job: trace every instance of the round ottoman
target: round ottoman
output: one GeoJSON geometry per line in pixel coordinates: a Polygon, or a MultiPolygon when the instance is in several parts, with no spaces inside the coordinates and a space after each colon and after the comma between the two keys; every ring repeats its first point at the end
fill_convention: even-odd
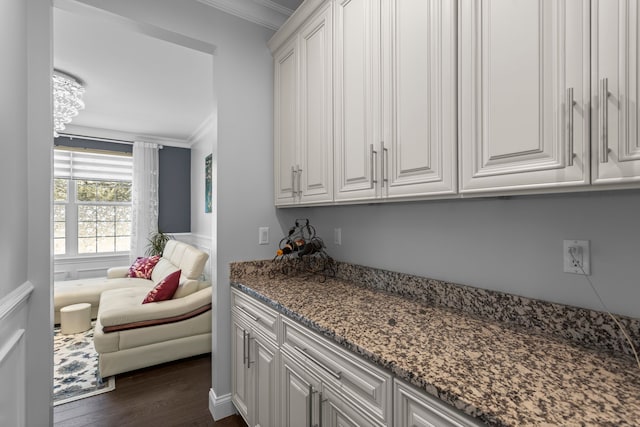
{"type": "Polygon", "coordinates": [[[74,334],[86,331],[91,328],[91,304],[87,303],[80,303],[62,307],[60,311],[61,334],[74,334]]]}

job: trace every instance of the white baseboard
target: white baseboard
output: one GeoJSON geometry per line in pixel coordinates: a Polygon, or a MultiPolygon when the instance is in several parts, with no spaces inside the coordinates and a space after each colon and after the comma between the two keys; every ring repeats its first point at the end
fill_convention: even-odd
{"type": "Polygon", "coordinates": [[[214,389],[210,389],[209,396],[209,410],[214,420],[217,421],[237,413],[236,409],[232,402],[231,395],[230,393],[220,396],[216,396],[214,389]]]}

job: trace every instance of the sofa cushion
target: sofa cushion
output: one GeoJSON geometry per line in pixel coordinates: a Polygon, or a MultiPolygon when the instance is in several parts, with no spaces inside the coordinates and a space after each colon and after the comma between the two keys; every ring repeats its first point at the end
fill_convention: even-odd
{"type": "Polygon", "coordinates": [[[142,304],[164,301],[172,298],[178,288],[181,271],[177,270],[167,276],[151,289],[142,302],[142,304]]]}
{"type": "Polygon", "coordinates": [[[162,257],[158,262],[154,268],[151,274],[151,279],[153,283],[157,284],[167,276],[172,273],[176,271],[181,270],[177,266],[173,264],[168,260],[166,258],[162,257]]]}
{"type": "Polygon", "coordinates": [[[193,294],[182,298],[163,301],[156,304],[139,304],[147,292],[141,288],[129,288],[110,290],[103,292],[100,300],[99,319],[102,327],[126,324],[136,322],[177,316],[190,312],[211,302],[211,287],[207,287],[193,294]]]}
{"type": "Polygon", "coordinates": [[[129,269],[127,277],[138,278],[151,279],[151,275],[154,268],[160,259],[160,256],[152,256],[150,257],[138,257],[134,262],[129,269]]]}
{"type": "Polygon", "coordinates": [[[118,279],[96,278],[80,279],[67,281],[55,282],[54,287],[54,308],[57,313],[60,308],[69,305],[84,302],[92,304],[93,307],[98,307],[100,301],[101,293],[106,290],[135,287],[140,288],[146,293],[154,286],[150,280],[137,278],[118,278],[118,279]]]}
{"type": "Polygon", "coordinates": [[[178,268],[182,270],[182,274],[187,278],[197,280],[201,276],[209,255],[188,244],[174,240],[169,240],[164,249],[162,257],[178,268]]]}

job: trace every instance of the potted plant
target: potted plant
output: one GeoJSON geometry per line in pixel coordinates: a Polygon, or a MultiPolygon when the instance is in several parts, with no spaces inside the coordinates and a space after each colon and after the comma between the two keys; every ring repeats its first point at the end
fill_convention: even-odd
{"type": "Polygon", "coordinates": [[[146,256],[162,256],[166,243],[172,238],[170,235],[166,234],[159,230],[156,232],[152,233],[148,239],[147,249],[145,253],[146,256]]]}

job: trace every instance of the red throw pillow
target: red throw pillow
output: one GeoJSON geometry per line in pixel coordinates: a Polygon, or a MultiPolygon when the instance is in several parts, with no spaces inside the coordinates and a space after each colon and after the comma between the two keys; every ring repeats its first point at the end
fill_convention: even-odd
{"type": "Polygon", "coordinates": [[[152,256],[150,257],[138,257],[134,262],[129,269],[128,276],[126,277],[149,279],[151,278],[151,274],[155,266],[158,262],[160,260],[160,256],[152,256]]]}
{"type": "Polygon", "coordinates": [[[172,273],[167,276],[156,285],[147,295],[143,301],[142,304],[167,300],[172,298],[176,291],[179,285],[181,270],[179,270],[172,273]]]}

